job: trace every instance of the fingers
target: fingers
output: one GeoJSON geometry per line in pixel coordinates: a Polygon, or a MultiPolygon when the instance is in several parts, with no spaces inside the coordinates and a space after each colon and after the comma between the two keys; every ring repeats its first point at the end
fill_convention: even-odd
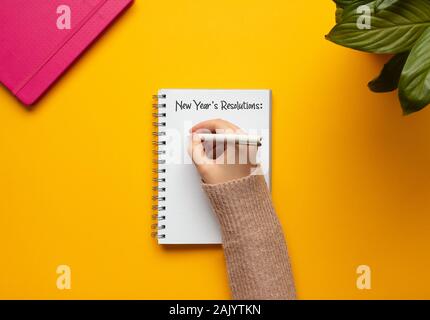
{"type": "Polygon", "coordinates": [[[207,130],[213,133],[219,133],[219,131],[232,131],[236,133],[244,133],[240,128],[233,124],[225,120],[219,119],[212,119],[214,120],[210,120],[204,121],[192,127],[191,132],[196,132],[202,130],[207,130]]]}
{"type": "Polygon", "coordinates": [[[225,148],[225,154],[224,152],[226,164],[239,164],[238,159],[236,159],[239,155],[237,151],[236,144],[233,142],[226,142],[225,145],[224,150],[225,148]]]}
{"type": "Polygon", "coordinates": [[[196,133],[227,133],[247,134],[235,125],[225,120],[219,119],[214,119],[202,122],[194,126],[190,131],[193,133],[191,142],[188,151],[192,159],[197,166],[199,170],[204,170],[205,164],[213,163],[220,164],[248,164],[255,165],[256,163],[257,146],[253,147],[248,145],[242,146],[235,145],[234,143],[230,144],[226,142],[220,143],[213,142],[213,146],[207,143],[203,144],[200,137],[196,133]]]}
{"type": "MultiPolygon", "coordinates": [[[[257,157],[258,147],[255,145],[236,145],[235,156],[235,163],[238,164],[258,165],[257,157]]],[[[233,158],[228,158],[231,159],[233,158]]]]}

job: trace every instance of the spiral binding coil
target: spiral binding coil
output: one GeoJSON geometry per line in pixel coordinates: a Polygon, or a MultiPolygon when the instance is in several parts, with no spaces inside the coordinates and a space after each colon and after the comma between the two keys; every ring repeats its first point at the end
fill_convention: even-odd
{"type": "Polygon", "coordinates": [[[167,162],[165,159],[161,159],[160,157],[166,154],[166,150],[160,149],[166,145],[166,140],[161,140],[167,133],[161,129],[166,127],[166,122],[161,119],[166,117],[166,113],[162,111],[166,108],[166,104],[161,102],[166,98],[166,95],[154,95],[153,98],[154,101],[153,106],[154,111],[152,115],[153,117],[153,123],[154,131],[152,135],[154,139],[152,144],[154,148],[152,152],[154,157],[153,162],[154,168],[152,169],[153,177],[152,181],[154,185],[152,188],[153,194],[152,199],[153,203],[152,208],[153,213],[152,218],[156,223],[152,224],[152,237],[160,239],[166,239],[166,234],[159,231],[167,229],[165,225],[161,222],[166,220],[166,216],[160,213],[166,211],[166,206],[161,203],[166,202],[166,197],[162,194],[167,190],[164,186],[166,179],[164,175],[166,172],[166,168],[159,167],[167,162]]]}

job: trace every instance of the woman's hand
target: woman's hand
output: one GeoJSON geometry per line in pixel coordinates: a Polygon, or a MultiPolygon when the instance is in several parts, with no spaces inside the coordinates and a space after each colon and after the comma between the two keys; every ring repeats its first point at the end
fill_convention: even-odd
{"type": "Polygon", "coordinates": [[[196,125],[191,129],[192,137],[188,150],[191,157],[203,181],[208,184],[218,184],[245,177],[259,172],[259,167],[256,161],[258,147],[254,145],[240,145],[232,143],[210,143],[202,142],[197,133],[228,134],[245,134],[242,130],[233,124],[224,120],[217,119],[202,122],[196,125]]]}

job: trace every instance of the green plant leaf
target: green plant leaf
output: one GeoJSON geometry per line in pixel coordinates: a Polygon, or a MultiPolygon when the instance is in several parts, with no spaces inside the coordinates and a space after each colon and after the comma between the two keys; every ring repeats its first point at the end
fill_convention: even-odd
{"type": "Polygon", "coordinates": [[[376,0],[375,3],[376,12],[378,10],[386,9],[393,4],[401,0],[376,0]]]}
{"type": "Polygon", "coordinates": [[[337,7],[339,8],[343,8],[350,4],[350,3],[354,1],[352,0],[334,0],[334,3],[335,1],[337,7]]]}
{"type": "Polygon", "coordinates": [[[346,0],[339,4],[337,2],[337,11],[336,22],[339,24],[343,19],[346,16],[352,12],[356,11],[359,6],[367,4],[376,0],[356,0],[348,1],[346,0]]]}
{"type": "Polygon", "coordinates": [[[368,84],[369,88],[374,92],[389,92],[393,91],[397,89],[402,71],[405,64],[408,58],[409,52],[405,52],[393,56],[384,66],[379,76],[373,80],[368,84]]]}
{"type": "MultiPolygon", "coordinates": [[[[335,4],[336,2],[337,7],[344,8],[348,7],[349,6],[353,5],[359,2],[364,1],[362,0],[334,0],[335,4]]],[[[370,2],[374,0],[372,0],[367,1],[370,2]]]]}
{"type": "Polygon", "coordinates": [[[357,25],[357,21],[361,15],[355,10],[357,3],[352,3],[344,9],[343,16],[340,23],[335,26],[326,37],[329,41],[351,48],[363,51],[375,53],[398,53],[409,51],[417,40],[430,25],[430,0],[377,1],[377,0],[372,2],[367,2],[373,13],[371,17],[371,29],[360,30],[357,25]]]}
{"type": "Polygon", "coordinates": [[[402,107],[405,114],[409,114],[420,110],[430,103],[430,28],[427,29],[418,40],[412,50],[403,69],[400,79],[399,86],[399,96],[402,107]]]}
{"type": "Polygon", "coordinates": [[[339,23],[342,19],[343,15],[343,11],[344,9],[340,7],[339,6],[336,10],[336,14],[335,15],[336,19],[336,23],[339,23]]]}

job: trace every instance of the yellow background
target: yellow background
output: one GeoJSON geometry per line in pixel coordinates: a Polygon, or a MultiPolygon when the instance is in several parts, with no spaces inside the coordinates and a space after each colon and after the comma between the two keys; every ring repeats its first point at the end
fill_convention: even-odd
{"type": "Polygon", "coordinates": [[[273,199],[288,240],[299,298],[430,298],[430,134],[430,109],[404,118],[395,94],[376,95],[367,90],[366,83],[377,74],[386,58],[348,50],[323,39],[335,21],[332,1],[239,0],[197,1],[189,0],[137,1],[134,6],[110,29],[29,113],[6,89],[0,89],[0,298],[122,298],[132,299],[185,298],[230,298],[222,251],[219,247],[160,247],[150,238],[151,172],[151,95],[160,88],[271,88],[273,92],[273,199]],[[72,291],[61,291],[56,288],[56,266],[67,263],[72,269],[72,291]],[[372,291],[359,291],[356,287],[356,267],[362,264],[372,267],[372,291]]]}

